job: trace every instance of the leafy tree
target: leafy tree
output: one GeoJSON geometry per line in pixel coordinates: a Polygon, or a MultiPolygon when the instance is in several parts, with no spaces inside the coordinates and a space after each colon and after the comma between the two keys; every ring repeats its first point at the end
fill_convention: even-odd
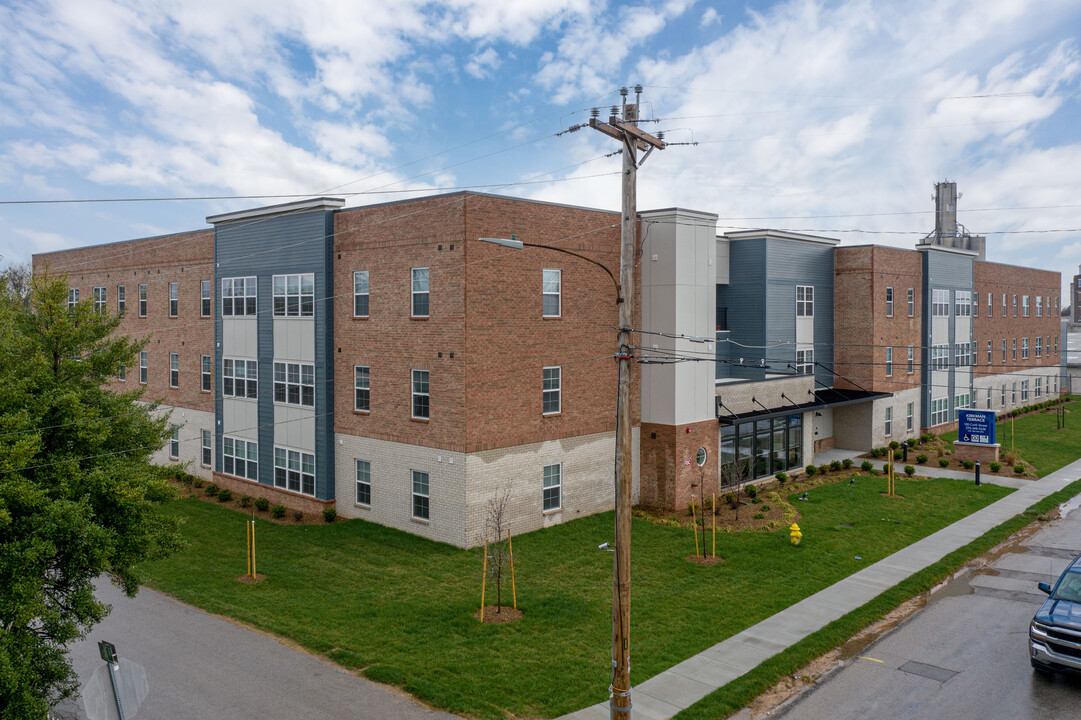
{"type": "Polygon", "coordinates": [[[166,556],[180,546],[176,520],[159,515],[157,506],[174,496],[165,469],[149,464],[150,453],[162,446],[167,436],[166,418],[155,418],[156,404],[141,403],[142,389],[122,393],[111,384],[123,363],[128,365],[145,343],[114,335],[119,319],[95,312],[91,302],[83,301],[68,309],[65,278],[31,279],[28,305],[6,284],[0,286],[0,718],[43,718],[48,709],[77,690],[77,679],[66,657],[66,644],[87,634],[110,610],[94,596],[94,580],[104,573],[130,596],[139,588],[138,562],[166,556]]]}

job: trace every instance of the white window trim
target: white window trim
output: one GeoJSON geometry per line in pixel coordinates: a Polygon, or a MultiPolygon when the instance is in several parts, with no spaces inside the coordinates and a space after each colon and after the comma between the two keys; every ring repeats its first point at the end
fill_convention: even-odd
{"type": "Polygon", "coordinates": [[[170,360],[169,358],[170,366],[170,388],[179,388],[179,353],[170,353],[170,360]]]}
{"type": "Polygon", "coordinates": [[[893,373],[893,348],[888,346],[885,350],[886,354],[885,373],[886,377],[892,377],[893,373]]]}
{"type": "Polygon", "coordinates": [[[914,317],[914,310],[915,306],[914,297],[914,288],[907,288],[907,317],[914,317]]]}
{"type": "Polygon", "coordinates": [[[140,384],[147,384],[148,380],[148,351],[140,351],[139,360],[139,380],[140,384]]]}
{"type": "Polygon", "coordinates": [[[796,317],[814,317],[814,285],[796,285],[796,317]],[[801,300],[801,294],[804,296],[801,300]]]}
{"type": "Polygon", "coordinates": [[[123,284],[117,284],[117,312],[120,317],[126,316],[126,286],[123,284]]]}
{"type": "Polygon", "coordinates": [[[317,497],[317,479],[316,462],[314,453],[298,448],[275,444],[272,453],[273,466],[274,470],[273,477],[273,487],[309,497],[317,497]],[[297,480],[299,489],[295,490],[289,487],[289,474],[295,472],[298,476],[297,480]],[[299,465],[296,470],[290,467],[290,453],[297,453],[299,465]],[[311,476],[311,492],[304,491],[305,476],[311,476]],[[278,484],[278,472],[279,467],[285,471],[284,484],[278,484]],[[310,458],[311,466],[311,473],[305,472],[305,458],[310,458]],[[284,453],[285,465],[280,466],[278,463],[280,450],[284,453]]]}
{"type": "Polygon", "coordinates": [[[258,367],[258,361],[250,358],[232,357],[223,357],[221,370],[222,384],[222,393],[223,397],[245,400],[257,400],[259,388],[258,377],[259,372],[258,367]],[[247,375],[247,370],[250,364],[254,364],[255,368],[255,396],[252,397],[247,394],[247,383],[249,379],[247,375]],[[236,383],[238,379],[245,382],[245,390],[243,394],[236,393],[236,383]],[[237,367],[237,363],[245,363],[245,373],[243,377],[238,376],[235,371],[237,367]],[[225,388],[227,378],[233,380],[233,389],[232,393],[226,393],[225,388]],[[232,373],[226,373],[226,362],[232,363],[232,373]]]}
{"type": "Polygon", "coordinates": [[[549,268],[544,268],[542,271],[542,317],[549,318],[558,318],[562,316],[562,301],[561,294],[562,286],[561,269],[549,268]],[[555,314],[550,314],[544,311],[544,298],[547,296],[555,296],[558,310],[555,314]],[[552,292],[545,290],[545,273],[556,273],[555,277],[557,285],[557,291],[552,292]]]}
{"type": "Polygon", "coordinates": [[[894,313],[894,288],[888,286],[886,289],[886,317],[893,317],[894,313]]]}
{"type": "Polygon", "coordinates": [[[148,297],[147,284],[138,284],[138,317],[147,317],[148,297]]]}
{"type": "Polygon", "coordinates": [[[562,501],[563,497],[562,488],[562,463],[555,463],[542,467],[542,513],[554,513],[562,510],[563,506],[562,501]],[[557,488],[558,503],[553,507],[544,507],[546,501],[544,495],[545,491],[553,488],[557,488]],[[553,485],[545,485],[546,480],[545,473],[551,467],[557,468],[557,476],[558,482],[553,485]]]}
{"type": "Polygon", "coordinates": [[[200,372],[201,380],[200,387],[202,392],[210,393],[213,392],[213,372],[212,374],[213,362],[210,355],[202,355],[200,359],[200,372]]]}
{"type": "Polygon", "coordinates": [[[372,507],[371,496],[372,487],[371,478],[371,462],[366,460],[355,458],[354,467],[354,505],[361,507],[368,508],[372,507]],[[367,482],[362,484],[359,478],[361,462],[367,466],[367,482]],[[360,486],[363,484],[367,486],[368,502],[364,502],[359,499],[360,492],[360,486]]]}
{"type": "Polygon", "coordinates": [[[258,481],[259,477],[259,459],[258,442],[245,439],[233,436],[222,436],[222,454],[223,458],[222,463],[221,473],[227,476],[258,481]],[[235,463],[236,459],[241,459],[245,464],[245,471],[249,465],[254,465],[255,469],[254,478],[246,473],[243,475],[235,473],[235,463]],[[235,454],[235,449],[238,443],[244,443],[245,453],[243,458],[235,454]],[[255,445],[255,461],[252,461],[247,458],[248,445],[255,445]],[[234,472],[228,472],[225,465],[227,457],[234,459],[234,472]],[[227,441],[233,443],[234,453],[227,455],[225,449],[227,445],[227,441]]]}
{"type": "Polygon", "coordinates": [[[279,319],[310,318],[314,317],[315,299],[315,273],[294,273],[272,275],[272,316],[279,319]],[[289,298],[296,298],[295,313],[289,306],[289,298]],[[290,281],[295,280],[296,294],[290,292],[290,281]],[[310,306],[305,309],[305,298],[310,298],[310,306]],[[305,291],[306,280],[309,284],[310,293],[305,291]],[[282,298],[280,313],[277,298],[282,298]]]}
{"type": "Polygon", "coordinates": [[[200,280],[200,317],[209,317],[212,315],[213,303],[213,280],[200,280]]]}
{"type": "Polygon", "coordinates": [[[562,411],[562,377],[561,366],[546,366],[542,368],[542,415],[548,416],[559,415],[562,411]],[[557,387],[550,389],[544,388],[545,380],[545,371],[557,370],[555,380],[559,383],[557,387]],[[557,409],[549,411],[544,410],[546,396],[550,393],[554,393],[556,400],[557,409]]]}
{"type": "Polygon", "coordinates": [[[239,276],[221,279],[221,303],[220,310],[223,317],[255,317],[258,313],[258,285],[256,276],[239,276]],[[237,280],[243,281],[244,287],[244,295],[235,294],[237,280]],[[250,297],[255,299],[253,312],[247,312],[247,300],[250,297]],[[242,312],[237,313],[237,297],[242,300],[240,305],[242,312]],[[225,313],[225,306],[227,298],[229,302],[230,312],[225,313]],[[227,283],[229,289],[227,296],[226,292],[227,283]]]}
{"type": "Polygon", "coordinates": [[[180,426],[176,424],[170,424],[170,441],[169,458],[173,460],[179,460],[179,451],[180,437],[179,439],[180,426]]]}
{"type": "Polygon", "coordinates": [[[411,368],[410,383],[410,410],[412,419],[423,420],[430,420],[431,411],[430,388],[431,379],[429,370],[418,368],[411,368]],[[416,380],[414,375],[419,372],[424,372],[427,376],[428,392],[420,392],[416,391],[415,386],[416,380]],[[416,398],[425,396],[428,400],[427,405],[428,414],[423,416],[415,414],[416,404],[416,398]]]}
{"type": "Polygon", "coordinates": [[[371,403],[371,386],[370,388],[371,373],[370,366],[354,365],[354,411],[362,413],[370,413],[371,403]],[[358,384],[357,370],[361,368],[367,369],[367,388],[360,388],[358,384]],[[362,389],[367,391],[367,408],[359,408],[357,400],[357,392],[362,389]]]}
{"type": "Polygon", "coordinates": [[[366,270],[353,272],[353,282],[354,286],[353,297],[353,317],[358,318],[370,318],[370,271],[366,270]],[[366,302],[367,312],[360,314],[357,311],[357,298],[364,297],[366,302]],[[358,278],[363,275],[366,288],[365,292],[357,292],[357,286],[358,278]]]}
{"type": "Polygon", "coordinates": [[[273,365],[273,404],[293,407],[314,408],[315,404],[315,368],[314,364],[274,360],[273,365]],[[304,402],[304,388],[311,388],[311,404],[304,402]],[[289,397],[291,387],[296,387],[296,395],[299,402],[292,402],[289,397]],[[295,366],[297,381],[293,382],[289,378],[290,366],[295,366]],[[305,368],[310,368],[311,383],[304,383],[305,368]],[[278,400],[278,387],[283,386],[285,400],[278,400]],[[278,381],[278,371],[280,367],[284,374],[284,380],[278,381]]]}
{"type": "Polygon", "coordinates": [[[169,317],[174,318],[178,317],[179,305],[179,297],[178,282],[169,282],[169,317]]]}
{"type": "Polygon", "coordinates": [[[94,307],[95,312],[102,315],[105,311],[107,303],[107,291],[105,286],[95,286],[92,291],[93,295],[94,307]]]}
{"type": "Polygon", "coordinates": [[[425,471],[409,469],[410,493],[410,515],[413,520],[426,523],[430,523],[431,511],[431,474],[425,471]],[[427,480],[427,492],[422,494],[416,491],[415,476],[418,474],[426,476],[427,480]],[[421,516],[416,514],[417,505],[416,498],[423,498],[427,500],[426,506],[427,516],[421,516]]]}
{"type": "Polygon", "coordinates": [[[201,429],[200,463],[201,467],[211,467],[213,461],[212,438],[212,431],[205,429],[201,429]],[[209,452],[210,462],[204,462],[204,460],[207,456],[207,452],[209,452]]]}
{"type": "Polygon", "coordinates": [[[426,318],[430,317],[430,303],[431,299],[430,294],[430,283],[431,275],[429,267],[415,267],[411,269],[410,282],[411,280],[411,305],[410,309],[412,318],[426,318]],[[422,295],[427,296],[427,312],[423,314],[417,314],[417,296],[422,295]],[[422,270],[426,272],[425,280],[426,290],[416,290],[417,278],[417,273],[422,270]]]}

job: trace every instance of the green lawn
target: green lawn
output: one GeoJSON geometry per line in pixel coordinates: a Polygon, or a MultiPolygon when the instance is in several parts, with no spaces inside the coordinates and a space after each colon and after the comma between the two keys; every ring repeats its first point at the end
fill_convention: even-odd
{"type": "MultiPolygon", "coordinates": [[[[1073,398],[1063,405],[1067,410],[1066,429],[1056,429],[1056,406],[1041,412],[1037,412],[1013,419],[1011,431],[1011,418],[996,423],[996,441],[1001,444],[1000,454],[1015,448],[1020,457],[1035,468],[1038,477],[1042,477],[1081,457],[1081,400],[1073,398]]],[[[952,443],[957,440],[958,433],[954,431],[940,435],[945,442],[952,443]]]]}
{"type": "MultiPolygon", "coordinates": [[[[245,568],[245,515],[195,499],[173,503],[167,510],[185,518],[184,532],[192,547],[169,559],[144,566],[149,585],[214,613],[229,616],[293,640],[375,680],[397,684],[432,705],[473,716],[499,718],[505,713],[553,717],[606,699],[610,672],[610,612],[612,555],[596,547],[611,538],[613,515],[606,513],[515,538],[518,599],[526,617],[513,625],[481,625],[471,615],[479,604],[480,556],[358,520],[326,526],[285,526],[258,522],[259,568],[269,579],[254,586],[235,581],[245,568]]],[[[791,547],[786,530],[718,535],[718,551],[728,562],[704,568],[682,560],[695,546],[689,531],[635,519],[633,529],[632,683],[638,683],[1010,492],[1004,488],[952,480],[896,481],[904,500],[882,498],[886,479],[861,477],[853,488],[844,483],[811,489],[808,502],[793,502],[802,516],[803,546],[791,547]]]]}

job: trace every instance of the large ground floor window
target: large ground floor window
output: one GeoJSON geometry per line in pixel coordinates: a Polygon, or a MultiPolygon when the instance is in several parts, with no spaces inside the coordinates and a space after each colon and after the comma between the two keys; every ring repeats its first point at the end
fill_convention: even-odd
{"type": "Polygon", "coordinates": [[[748,480],[771,476],[778,472],[802,467],[803,452],[802,441],[802,414],[784,416],[721,427],[721,485],[729,485],[748,480]]]}

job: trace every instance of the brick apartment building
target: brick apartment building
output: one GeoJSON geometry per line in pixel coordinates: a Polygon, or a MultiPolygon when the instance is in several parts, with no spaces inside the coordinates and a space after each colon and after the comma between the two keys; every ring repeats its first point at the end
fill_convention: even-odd
{"type": "MultiPolygon", "coordinates": [[[[173,439],[156,455],[228,488],[313,512],[333,503],[342,517],[359,517],[462,547],[478,544],[489,499],[508,490],[512,531],[520,533],[609,509],[613,503],[616,289],[604,269],[619,274],[619,213],[473,193],[459,193],[345,210],[343,200],[322,198],[208,217],[212,229],[37,255],[33,268],[68,275],[72,302],[91,301],[124,315],[120,331],[151,341],[117,385],[143,384],[174,423],[173,439]],[[519,251],[487,241],[515,237],[527,246],[519,251]]],[[[1059,391],[1058,274],[984,262],[982,239],[940,230],[912,250],[865,246],[838,247],[838,240],[771,229],[716,235],[716,215],[683,209],[641,212],[633,352],[640,362],[632,379],[634,499],[672,508],[736,480],[729,471],[736,457],[747,458],[753,478],[801,470],[822,448],[862,449],[953,425],[960,406],[1008,409],[1059,391]]]]}

